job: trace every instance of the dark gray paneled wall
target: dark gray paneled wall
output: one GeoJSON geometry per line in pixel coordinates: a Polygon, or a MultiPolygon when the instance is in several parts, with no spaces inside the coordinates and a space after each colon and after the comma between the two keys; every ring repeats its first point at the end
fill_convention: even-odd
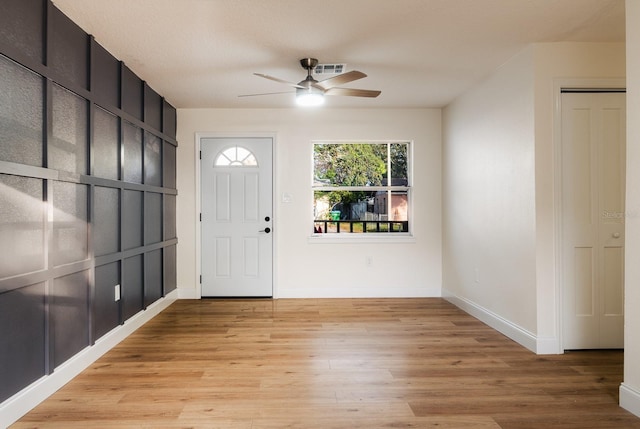
{"type": "Polygon", "coordinates": [[[176,288],[176,109],[47,0],[0,0],[0,403],[37,379],[52,373],[55,368],[123,322],[176,288]],[[121,301],[115,301],[115,287],[121,285],[121,301]]]}

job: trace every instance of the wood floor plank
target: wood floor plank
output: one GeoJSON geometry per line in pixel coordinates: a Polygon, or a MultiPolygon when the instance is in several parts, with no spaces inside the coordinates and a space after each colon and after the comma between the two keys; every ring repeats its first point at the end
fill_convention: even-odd
{"type": "Polygon", "coordinates": [[[349,428],[356,429],[360,428],[364,429],[379,428],[402,428],[433,429],[499,429],[500,427],[493,419],[481,416],[461,417],[419,417],[405,418],[398,420],[390,418],[383,421],[379,419],[367,418],[356,420],[352,418],[343,419],[330,417],[321,418],[312,422],[307,419],[296,420],[290,419],[255,419],[252,429],[340,429],[349,428]]]}
{"type": "Polygon", "coordinates": [[[146,324],[15,424],[12,428],[130,428],[311,429],[376,428],[391,427],[453,429],[600,428],[640,428],[640,420],[618,406],[618,391],[623,371],[622,351],[587,351],[548,356],[535,355],[442,299],[425,299],[305,299],[179,300],[146,324]]]}

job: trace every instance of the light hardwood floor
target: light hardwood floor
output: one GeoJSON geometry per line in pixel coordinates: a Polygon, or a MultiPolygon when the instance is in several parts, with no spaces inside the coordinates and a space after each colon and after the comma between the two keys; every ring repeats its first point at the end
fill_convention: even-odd
{"type": "Polygon", "coordinates": [[[622,378],[622,351],[569,352],[563,355],[537,356],[443,300],[429,299],[188,300],[177,301],[15,424],[13,428],[227,428],[254,429],[297,428],[312,429],[373,428],[581,428],[640,428],[640,420],[618,406],[618,388],[622,378]]]}

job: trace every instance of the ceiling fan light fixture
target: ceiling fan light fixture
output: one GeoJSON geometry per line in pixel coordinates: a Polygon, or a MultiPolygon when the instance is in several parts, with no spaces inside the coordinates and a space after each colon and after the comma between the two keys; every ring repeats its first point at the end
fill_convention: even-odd
{"type": "MultiPolygon", "coordinates": [[[[268,75],[258,73],[254,73],[254,75],[270,80],[288,85],[296,88],[296,103],[300,106],[319,106],[324,104],[324,95],[330,95],[349,96],[375,98],[380,95],[381,91],[375,90],[344,88],[339,86],[366,77],[366,74],[356,70],[353,70],[319,81],[313,78],[312,73],[314,68],[318,66],[318,60],[313,58],[304,58],[300,60],[300,64],[307,72],[307,77],[303,80],[297,83],[292,82],[268,75]]],[[[242,97],[277,94],[279,93],[265,93],[261,94],[257,94],[239,95],[242,97]]]]}
{"type": "Polygon", "coordinates": [[[306,89],[300,90],[299,88],[296,95],[296,101],[297,105],[306,107],[317,106],[324,104],[324,95],[320,92],[311,91],[306,89]]]}

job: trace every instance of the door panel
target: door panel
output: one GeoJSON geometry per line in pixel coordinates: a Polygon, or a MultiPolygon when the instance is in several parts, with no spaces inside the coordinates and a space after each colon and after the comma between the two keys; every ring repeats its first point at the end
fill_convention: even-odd
{"type": "Polygon", "coordinates": [[[594,312],[593,299],[594,292],[593,277],[593,248],[576,247],[574,251],[575,253],[574,261],[575,309],[575,315],[578,317],[593,316],[594,312]]]}
{"type": "Polygon", "coordinates": [[[621,316],[623,313],[623,283],[622,272],[624,264],[624,256],[622,248],[618,247],[613,248],[606,247],[604,253],[604,283],[608,285],[603,294],[604,316],[621,316]]]}
{"type": "Polygon", "coordinates": [[[624,206],[625,148],[625,95],[621,93],[573,93],[562,95],[562,211],[563,249],[563,341],[565,349],[623,348],[623,339],[624,206]]]}
{"type": "Polygon", "coordinates": [[[229,278],[231,271],[230,265],[231,257],[230,252],[231,248],[230,244],[231,240],[230,237],[223,237],[219,236],[215,238],[215,274],[216,278],[229,278]]]}
{"type": "Polygon", "coordinates": [[[244,269],[244,276],[254,278],[258,277],[259,273],[260,258],[259,247],[259,243],[257,238],[253,237],[245,237],[243,244],[243,257],[244,261],[243,265],[244,269]]]}
{"type": "Polygon", "coordinates": [[[231,297],[272,297],[272,138],[248,138],[236,139],[202,138],[201,143],[202,154],[201,169],[202,232],[202,296],[231,297]]]}
{"type": "Polygon", "coordinates": [[[258,174],[246,174],[244,177],[244,203],[243,210],[245,222],[257,222],[259,218],[259,178],[258,174]]]}
{"type": "Polygon", "coordinates": [[[230,220],[231,203],[230,198],[230,175],[223,173],[216,173],[214,176],[215,187],[214,185],[215,192],[212,198],[215,198],[216,218],[216,222],[229,222],[230,220]]]}

